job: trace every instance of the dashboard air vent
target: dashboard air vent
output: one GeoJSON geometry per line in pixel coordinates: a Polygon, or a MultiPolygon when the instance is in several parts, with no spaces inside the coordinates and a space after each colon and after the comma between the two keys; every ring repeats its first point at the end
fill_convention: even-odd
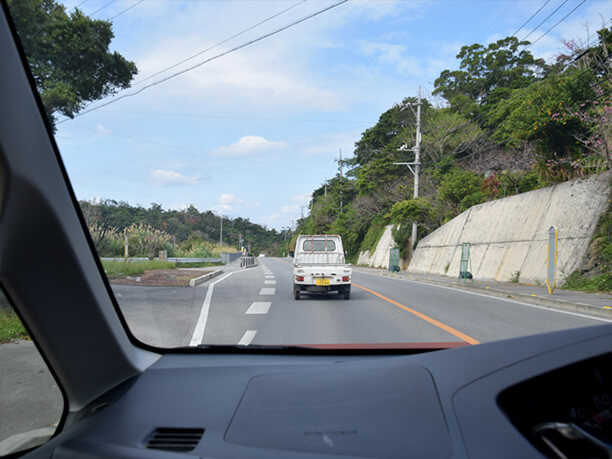
{"type": "Polygon", "coordinates": [[[149,434],[145,441],[146,448],[151,449],[179,452],[186,452],[191,451],[196,447],[204,432],[203,428],[181,428],[159,427],[149,434]]]}

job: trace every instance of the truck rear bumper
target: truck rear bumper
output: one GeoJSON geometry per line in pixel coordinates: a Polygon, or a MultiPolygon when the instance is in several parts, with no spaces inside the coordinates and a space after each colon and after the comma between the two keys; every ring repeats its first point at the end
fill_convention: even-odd
{"type": "Polygon", "coordinates": [[[296,290],[309,292],[320,293],[324,293],[332,291],[344,291],[345,288],[350,288],[350,282],[348,283],[337,284],[326,286],[320,286],[309,284],[294,283],[294,289],[296,290]]]}

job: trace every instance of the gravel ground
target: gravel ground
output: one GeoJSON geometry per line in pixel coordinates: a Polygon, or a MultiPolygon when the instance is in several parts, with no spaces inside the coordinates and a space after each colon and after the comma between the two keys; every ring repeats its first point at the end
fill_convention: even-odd
{"type": "Polygon", "coordinates": [[[189,281],[194,278],[204,275],[212,271],[210,270],[182,269],[168,269],[166,270],[149,270],[139,276],[131,276],[111,278],[110,282],[114,284],[147,286],[168,287],[185,287],[189,286],[189,281]]]}

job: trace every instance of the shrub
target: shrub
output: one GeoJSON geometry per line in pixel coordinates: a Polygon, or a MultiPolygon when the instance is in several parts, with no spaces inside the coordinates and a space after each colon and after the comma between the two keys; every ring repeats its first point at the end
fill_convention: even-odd
{"type": "Polygon", "coordinates": [[[483,179],[476,174],[468,170],[454,168],[447,174],[443,176],[439,188],[439,194],[441,198],[457,206],[461,212],[472,206],[480,203],[484,201],[484,197],[482,191],[482,185],[483,179]]]}
{"type": "Polygon", "coordinates": [[[147,257],[151,258],[155,257],[160,249],[162,249],[169,244],[171,237],[168,233],[156,229],[149,225],[141,224],[132,224],[127,229],[129,249],[129,257],[147,257]]]}

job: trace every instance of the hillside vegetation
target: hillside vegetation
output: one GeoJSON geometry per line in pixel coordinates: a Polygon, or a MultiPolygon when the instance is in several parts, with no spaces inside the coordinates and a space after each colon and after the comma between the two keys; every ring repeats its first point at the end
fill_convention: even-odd
{"type": "Polygon", "coordinates": [[[158,204],[153,204],[148,208],[110,200],[93,202],[81,200],[80,205],[98,254],[103,257],[119,257],[124,255],[124,230],[128,231],[129,255],[133,257],[157,257],[159,250],[167,250],[170,257],[218,257],[221,252],[235,252],[240,250],[240,237],[244,247],[251,247],[251,253],[265,252],[271,255],[282,254],[285,235],[281,232],[269,229],[242,218],[223,218],[223,245],[219,245],[220,218],[210,211],[202,212],[191,206],[183,210],[165,210],[158,204]]]}
{"type": "Polygon", "coordinates": [[[400,146],[415,146],[416,98],[408,97],[384,112],[375,125],[365,131],[355,145],[354,155],[344,163],[348,170],[345,176],[338,175],[314,190],[310,204],[310,214],[299,222],[298,233],[341,233],[350,257],[355,260],[359,252],[375,247],[385,225],[393,223],[400,226],[392,233],[405,261],[410,257],[411,221],[417,220],[420,239],[473,205],[607,170],[612,165],[612,103],[610,99],[610,57],[612,50],[612,30],[604,28],[597,33],[600,42],[588,49],[571,42],[564,43],[567,51],[550,64],[534,57],[525,43],[511,36],[487,45],[475,44],[463,47],[457,56],[460,70],[444,70],[436,80],[433,101],[424,100],[422,106],[421,174],[419,198],[413,200],[413,177],[407,168],[392,163],[415,161],[414,152],[400,146]]]}

